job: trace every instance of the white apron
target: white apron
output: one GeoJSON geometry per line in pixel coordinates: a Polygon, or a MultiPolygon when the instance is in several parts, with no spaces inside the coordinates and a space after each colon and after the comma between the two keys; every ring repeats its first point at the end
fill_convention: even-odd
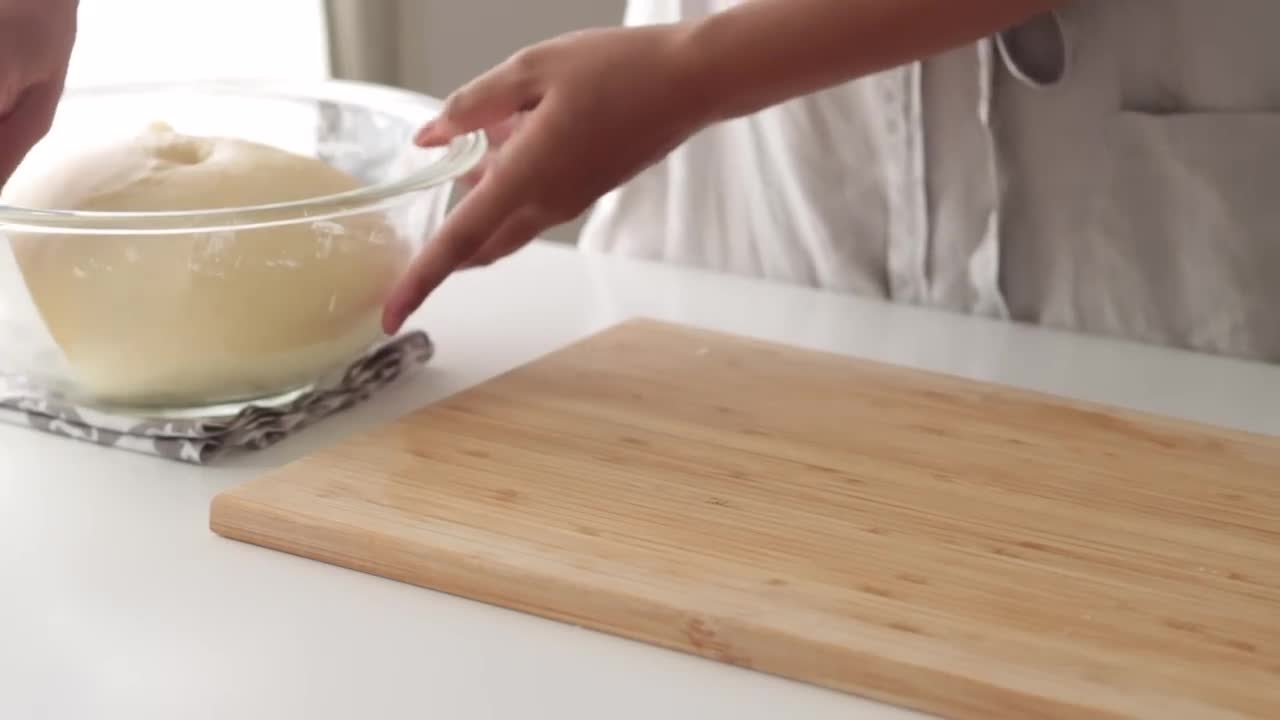
{"type": "MultiPolygon", "coordinates": [[[[678,263],[1073,330],[1280,363],[1280,200],[1280,46],[1273,45],[1280,9],[1276,0],[1076,0],[1057,11],[970,47],[843,85],[707,129],[597,204],[580,237],[582,248],[678,263]]],[[[629,0],[626,23],[635,25],[699,17],[733,4],[731,0],[629,0]]]]}

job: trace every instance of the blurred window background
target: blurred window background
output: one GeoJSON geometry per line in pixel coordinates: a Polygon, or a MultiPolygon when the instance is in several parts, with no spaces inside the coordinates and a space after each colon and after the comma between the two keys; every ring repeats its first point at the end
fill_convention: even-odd
{"type": "MultiPolygon", "coordinates": [[[[127,82],[219,78],[315,79],[337,77],[396,85],[440,97],[523,46],[576,28],[618,24],[623,18],[624,0],[538,0],[531,2],[507,0],[80,0],[79,35],[67,77],[69,87],[127,82]]],[[[551,239],[572,241],[579,223],[569,223],[546,234],[551,239]]]]}

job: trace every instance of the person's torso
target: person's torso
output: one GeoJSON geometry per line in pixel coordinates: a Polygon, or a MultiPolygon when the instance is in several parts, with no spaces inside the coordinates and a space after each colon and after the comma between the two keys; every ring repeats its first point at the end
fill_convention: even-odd
{"type": "MultiPolygon", "coordinates": [[[[583,233],[583,246],[1090,332],[1251,358],[1280,361],[1280,325],[1268,317],[1280,304],[1280,208],[1267,197],[1280,168],[1280,49],[1272,49],[1270,31],[1280,19],[1280,4],[1270,0],[1082,0],[988,41],[844,85],[708,129],[602,202],[583,233]]],[[[733,2],[634,0],[628,5],[628,24],[670,21],[715,12],[733,2]]]]}

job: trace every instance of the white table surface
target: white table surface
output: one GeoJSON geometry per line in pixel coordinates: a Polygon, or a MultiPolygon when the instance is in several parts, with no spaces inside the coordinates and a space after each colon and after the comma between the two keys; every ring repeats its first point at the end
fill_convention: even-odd
{"type": "Polygon", "coordinates": [[[537,243],[502,264],[453,277],[410,322],[431,332],[440,349],[428,370],[344,416],[332,419],[268,451],[206,469],[70,441],[17,427],[0,427],[0,717],[9,720],[183,720],[490,719],[621,720],[663,718],[758,720],[886,720],[919,716],[842,695],[223,539],[207,530],[208,504],[214,494],[353,432],[384,422],[620,320],[637,314],[1280,435],[1280,368],[1072,335],[619,259],[589,256],[570,248],[537,243]]]}

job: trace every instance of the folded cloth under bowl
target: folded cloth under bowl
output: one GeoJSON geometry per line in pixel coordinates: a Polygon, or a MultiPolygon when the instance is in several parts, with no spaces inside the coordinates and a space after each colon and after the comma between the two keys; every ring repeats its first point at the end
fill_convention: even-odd
{"type": "Polygon", "coordinates": [[[106,413],[42,395],[19,378],[0,376],[0,422],[25,426],[82,441],[195,464],[205,464],[230,452],[261,450],[322,419],[360,403],[407,372],[431,360],[435,347],[427,334],[417,330],[388,340],[353,363],[341,375],[280,405],[264,406],[249,405],[232,414],[175,418],[106,413]]]}

